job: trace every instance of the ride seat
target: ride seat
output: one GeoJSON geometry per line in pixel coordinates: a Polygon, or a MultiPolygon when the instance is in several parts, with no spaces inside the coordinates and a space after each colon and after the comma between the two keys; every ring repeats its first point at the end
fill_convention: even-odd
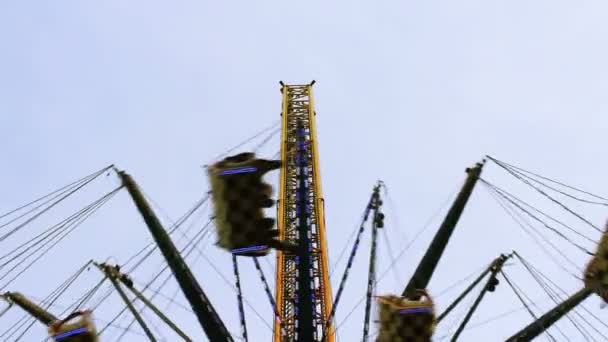
{"type": "Polygon", "coordinates": [[[48,329],[50,337],[55,341],[60,342],[99,342],[97,335],[96,328],[92,316],[92,312],[88,310],[83,311],[78,311],[73,313],[64,319],[50,324],[48,329]]]}
{"type": "Polygon", "coordinates": [[[608,222],[606,228],[599,242],[594,256],[587,265],[584,275],[584,279],[585,287],[596,292],[608,303],[608,292],[607,294],[608,286],[608,222]]]}
{"type": "Polygon", "coordinates": [[[434,332],[435,320],[434,304],[427,294],[419,300],[411,300],[407,298],[393,295],[377,297],[379,312],[379,319],[380,327],[376,342],[429,342],[434,332]]]}

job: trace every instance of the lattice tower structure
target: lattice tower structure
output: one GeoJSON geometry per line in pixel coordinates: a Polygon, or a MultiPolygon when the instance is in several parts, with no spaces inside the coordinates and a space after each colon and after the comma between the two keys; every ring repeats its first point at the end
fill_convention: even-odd
{"type": "Polygon", "coordinates": [[[281,238],[298,244],[301,251],[298,255],[277,251],[276,303],[280,320],[275,320],[274,333],[274,342],[311,341],[320,341],[324,336],[324,341],[334,342],[334,326],[326,323],[331,307],[331,292],[328,271],[328,263],[324,214],[324,203],[321,191],[321,179],[319,167],[318,145],[315,127],[315,113],[312,94],[312,86],[314,82],[308,85],[282,85],[283,104],[282,111],[281,158],[284,164],[280,174],[280,193],[278,203],[278,224],[281,238]]]}

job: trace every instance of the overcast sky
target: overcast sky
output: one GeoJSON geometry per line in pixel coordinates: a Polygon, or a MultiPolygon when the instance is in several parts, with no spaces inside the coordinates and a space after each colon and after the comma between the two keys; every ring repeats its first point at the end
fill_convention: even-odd
{"type": "MultiPolygon", "coordinates": [[[[608,128],[608,38],[607,5],[604,1],[520,1],[316,1],[294,2],[266,1],[63,1],[6,1],[0,4],[0,152],[4,161],[0,183],[0,212],[4,212],[112,163],[132,174],[161,210],[164,223],[175,220],[209,189],[201,165],[280,119],[281,99],[278,82],[297,84],[318,80],[314,88],[330,256],[333,265],[358,221],[376,179],[383,179],[388,187],[386,232],[396,256],[431,217],[435,219],[398,261],[396,268],[379,282],[378,293],[400,293],[446,212],[436,213],[465,179],[464,170],[487,154],[600,194],[608,194],[604,136],[608,128]]],[[[516,249],[571,294],[581,287],[581,282],[564,272],[530,239],[481,187],[477,188],[431,284],[431,294],[439,292],[487,264],[500,253],[516,249]]],[[[121,193],[81,228],[9,288],[42,299],[88,259],[124,261],[149,241],[149,234],[126,193],[121,193]]],[[[366,233],[338,313],[340,342],[358,341],[362,334],[363,304],[346,318],[365,293],[370,232],[366,233]]],[[[272,312],[250,260],[241,260],[246,298],[263,319],[247,307],[250,341],[270,340],[272,312]]],[[[234,336],[240,336],[235,294],[204,258],[191,266],[234,336]]],[[[501,341],[533,320],[523,309],[512,314],[464,331],[462,341],[501,341]]],[[[45,217],[31,232],[41,231],[119,184],[115,175],[105,176],[58,212],[45,217]]],[[[480,307],[470,325],[522,307],[504,280],[480,307]]],[[[516,261],[508,269],[510,276],[539,304],[538,315],[553,304],[516,261]]],[[[192,315],[176,304],[166,311],[197,341],[206,340],[192,315]]],[[[210,238],[204,247],[206,256],[232,284],[233,280],[229,254],[214,247],[210,238]]],[[[526,192],[494,164],[488,164],[483,176],[498,185],[522,194],[526,192]]],[[[68,305],[101,278],[91,269],[71,295],[57,302],[68,305]]],[[[100,328],[121,308],[116,295],[111,305],[105,305],[95,314],[100,328]]],[[[589,258],[558,238],[551,238],[582,267],[589,258]]],[[[437,342],[457,325],[462,315],[459,311],[436,331],[437,342]]],[[[158,257],[146,270],[133,274],[140,284],[147,283],[160,261],[158,257]]],[[[560,330],[573,341],[585,340],[569,322],[559,322],[560,330]]],[[[444,309],[467,283],[436,299],[439,310],[444,309]]],[[[579,207],[599,227],[607,216],[601,210],[579,207]]],[[[380,271],[390,264],[386,241],[380,240],[380,271]]],[[[46,330],[37,324],[23,340],[42,340],[46,330]]],[[[260,153],[269,158],[280,149],[277,136],[260,153]]],[[[125,341],[146,341],[135,324],[125,341]]],[[[588,300],[585,306],[603,318],[597,297],[588,300]]],[[[24,241],[25,236],[1,243],[0,250],[8,250],[24,241]]],[[[0,319],[0,329],[5,330],[21,313],[0,319]]],[[[111,328],[103,340],[113,342],[122,330],[111,328]]],[[[528,191],[532,204],[551,205],[528,191]]],[[[168,341],[178,340],[163,326],[159,328],[168,341]]],[[[581,224],[578,229],[598,238],[600,234],[581,224]]],[[[165,297],[173,296],[174,283],[161,290],[165,297]]],[[[208,210],[198,218],[198,228],[207,220],[208,210]]],[[[165,308],[167,299],[159,295],[157,301],[165,308]]],[[[275,272],[264,262],[269,279],[275,272]]],[[[331,277],[335,294],[339,277],[331,277]]],[[[558,341],[566,339],[557,331],[552,332],[558,341]]],[[[342,275],[344,259],[335,274],[342,275]]]]}

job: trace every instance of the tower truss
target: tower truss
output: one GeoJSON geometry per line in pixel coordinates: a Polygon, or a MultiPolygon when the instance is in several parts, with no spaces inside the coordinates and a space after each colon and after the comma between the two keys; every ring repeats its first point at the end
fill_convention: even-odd
{"type": "Polygon", "coordinates": [[[274,335],[274,342],[309,341],[320,341],[323,336],[325,341],[334,342],[334,326],[325,324],[331,308],[331,291],[329,283],[323,200],[321,190],[321,181],[318,158],[318,147],[315,128],[315,114],[312,93],[313,82],[307,85],[282,85],[283,102],[282,107],[281,159],[284,163],[280,176],[280,194],[278,204],[278,222],[281,238],[299,245],[298,255],[277,251],[277,284],[276,298],[279,320],[275,320],[274,335]]]}

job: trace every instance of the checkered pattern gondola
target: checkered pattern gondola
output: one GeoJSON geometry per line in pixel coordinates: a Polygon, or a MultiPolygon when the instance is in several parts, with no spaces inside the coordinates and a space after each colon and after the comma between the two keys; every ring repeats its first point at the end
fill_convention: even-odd
{"type": "Polygon", "coordinates": [[[606,292],[608,288],[608,224],[607,222],[606,229],[599,242],[595,255],[588,265],[585,271],[584,279],[586,287],[598,292],[604,299],[608,299],[606,292]]]}
{"type": "Polygon", "coordinates": [[[435,322],[434,309],[432,302],[426,301],[421,302],[408,300],[402,297],[392,296],[384,296],[378,297],[379,317],[380,328],[376,342],[430,342],[433,334],[435,322]],[[421,307],[429,311],[421,312],[403,313],[402,310],[407,309],[420,309],[421,307]]]}
{"type": "Polygon", "coordinates": [[[51,323],[48,329],[50,335],[53,336],[55,341],[64,342],[99,342],[98,335],[93,320],[91,311],[86,310],[81,312],[77,312],[69,316],[74,316],[73,318],[67,321],[58,321],[51,323]],[[76,317],[80,318],[77,321],[72,319],[76,317]]]}
{"type": "MultiPolygon", "coordinates": [[[[233,157],[229,157],[210,167],[209,174],[212,190],[212,199],[215,211],[215,221],[218,237],[217,246],[232,251],[245,248],[267,245],[271,243],[272,238],[277,236],[278,232],[274,229],[275,219],[264,217],[263,202],[271,201],[272,187],[262,181],[263,174],[277,167],[278,162],[256,159],[254,154],[244,154],[233,157]],[[245,170],[248,172],[241,172],[229,173],[236,170],[245,170]]],[[[244,255],[260,256],[268,254],[268,248],[246,252],[244,255]]]]}

